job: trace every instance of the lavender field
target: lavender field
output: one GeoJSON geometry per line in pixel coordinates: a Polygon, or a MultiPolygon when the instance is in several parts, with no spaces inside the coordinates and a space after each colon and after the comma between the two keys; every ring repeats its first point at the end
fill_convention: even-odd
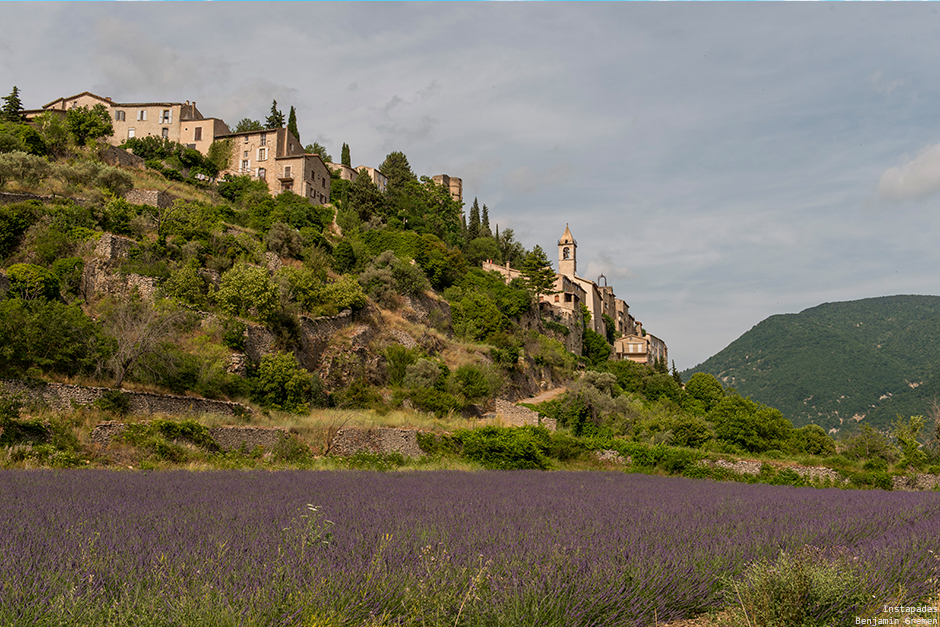
{"type": "Polygon", "coordinates": [[[838,548],[861,576],[875,606],[892,600],[913,601],[935,594],[940,563],[931,551],[940,552],[940,494],[828,490],[728,483],[616,473],[462,472],[370,473],[366,472],[90,472],[7,471],[0,473],[0,625],[571,625],[647,625],[696,615],[729,603],[721,591],[722,578],[739,574],[749,562],[806,546],[838,548]]]}

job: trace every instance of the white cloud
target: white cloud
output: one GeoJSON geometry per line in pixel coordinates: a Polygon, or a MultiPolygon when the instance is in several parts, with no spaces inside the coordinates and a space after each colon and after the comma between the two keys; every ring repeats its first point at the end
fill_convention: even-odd
{"type": "Polygon", "coordinates": [[[504,184],[513,194],[524,195],[536,192],[546,187],[559,185],[569,178],[571,171],[570,165],[565,164],[559,164],[550,168],[534,171],[528,166],[521,166],[509,172],[504,179],[504,184]]]}
{"type": "Polygon", "coordinates": [[[889,168],[882,175],[878,186],[879,194],[883,200],[909,200],[926,198],[940,192],[940,144],[925,147],[918,156],[898,167],[889,168]]]}

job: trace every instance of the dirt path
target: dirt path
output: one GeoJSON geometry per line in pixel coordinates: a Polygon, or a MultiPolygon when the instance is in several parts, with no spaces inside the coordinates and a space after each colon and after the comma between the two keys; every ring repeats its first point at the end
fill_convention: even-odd
{"type": "Polygon", "coordinates": [[[525,399],[521,399],[516,403],[526,403],[535,404],[551,400],[567,391],[567,387],[559,387],[542,393],[536,396],[525,399]]]}

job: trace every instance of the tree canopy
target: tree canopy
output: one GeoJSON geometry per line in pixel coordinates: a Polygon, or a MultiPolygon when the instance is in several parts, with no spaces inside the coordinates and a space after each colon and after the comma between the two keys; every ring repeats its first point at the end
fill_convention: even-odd
{"type": "Polygon", "coordinates": [[[18,87],[14,86],[10,94],[3,98],[4,103],[2,109],[0,109],[0,121],[16,123],[26,122],[26,118],[23,112],[24,110],[19,95],[18,87]]]}
{"type": "Polygon", "coordinates": [[[289,113],[287,127],[290,132],[300,141],[300,135],[299,131],[297,127],[297,121],[296,114],[294,106],[291,106],[289,113]]]}
{"type": "Polygon", "coordinates": [[[277,104],[276,99],[272,101],[271,111],[265,122],[265,126],[267,129],[271,129],[284,127],[285,123],[285,119],[283,113],[277,109],[277,104]]]}
{"type": "Polygon", "coordinates": [[[101,138],[107,137],[113,134],[113,128],[110,114],[104,104],[96,104],[90,109],[86,106],[70,108],[66,115],[66,127],[77,145],[87,145],[101,138]]]}

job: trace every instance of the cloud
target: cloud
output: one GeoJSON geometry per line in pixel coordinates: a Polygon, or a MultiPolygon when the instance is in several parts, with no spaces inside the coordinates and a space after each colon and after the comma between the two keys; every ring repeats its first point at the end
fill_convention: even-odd
{"type": "Polygon", "coordinates": [[[174,93],[183,88],[191,88],[198,85],[207,68],[197,66],[171,47],[162,45],[149,38],[135,23],[111,17],[97,21],[95,37],[97,43],[96,62],[106,81],[102,88],[107,91],[115,90],[117,99],[126,99],[122,94],[139,93],[174,93]]]}
{"type": "Polygon", "coordinates": [[[546,187],[558,185],[566,181],[570,177],[571,169],[567,164],[560,164],[544,170],[533,171],[529,166],[521,166],[509,172],[502,183],[513,193],[517,195],[524,195],[536,192],[546,187]]]}
{"type": "Polygon", "coordinates": [[[895,89],[908,85],[908,81],[905,79],[896,79],[892,81],[888,81],[884,80],[884,71],[878,70],[869,77],[870,82],[878,93],[888,96],[890,96],[895,89]]]}
{"type": "Polygon", "coordinates": [[[925,147],[916,158],[905,163],[899,167],[891,167],[883,173],[878,184],[879,195],[882,199],[897,201],[922,199],[933,195],[940,191],[940,144],[925,147]]]}
{"type": "Polygon", "coordinates": [[[616,261],[610,254],[603,252],[599,252],[595,254],[596,258],[588,262],[585,269],[580,276],[594,280],[602,274],[608,279],[610,285],[614,286],[616,291],[616,284],[618,280],[622,281],[632,278],[634,275],[630,269],[624,266],[618,266],[616,261]]]}

